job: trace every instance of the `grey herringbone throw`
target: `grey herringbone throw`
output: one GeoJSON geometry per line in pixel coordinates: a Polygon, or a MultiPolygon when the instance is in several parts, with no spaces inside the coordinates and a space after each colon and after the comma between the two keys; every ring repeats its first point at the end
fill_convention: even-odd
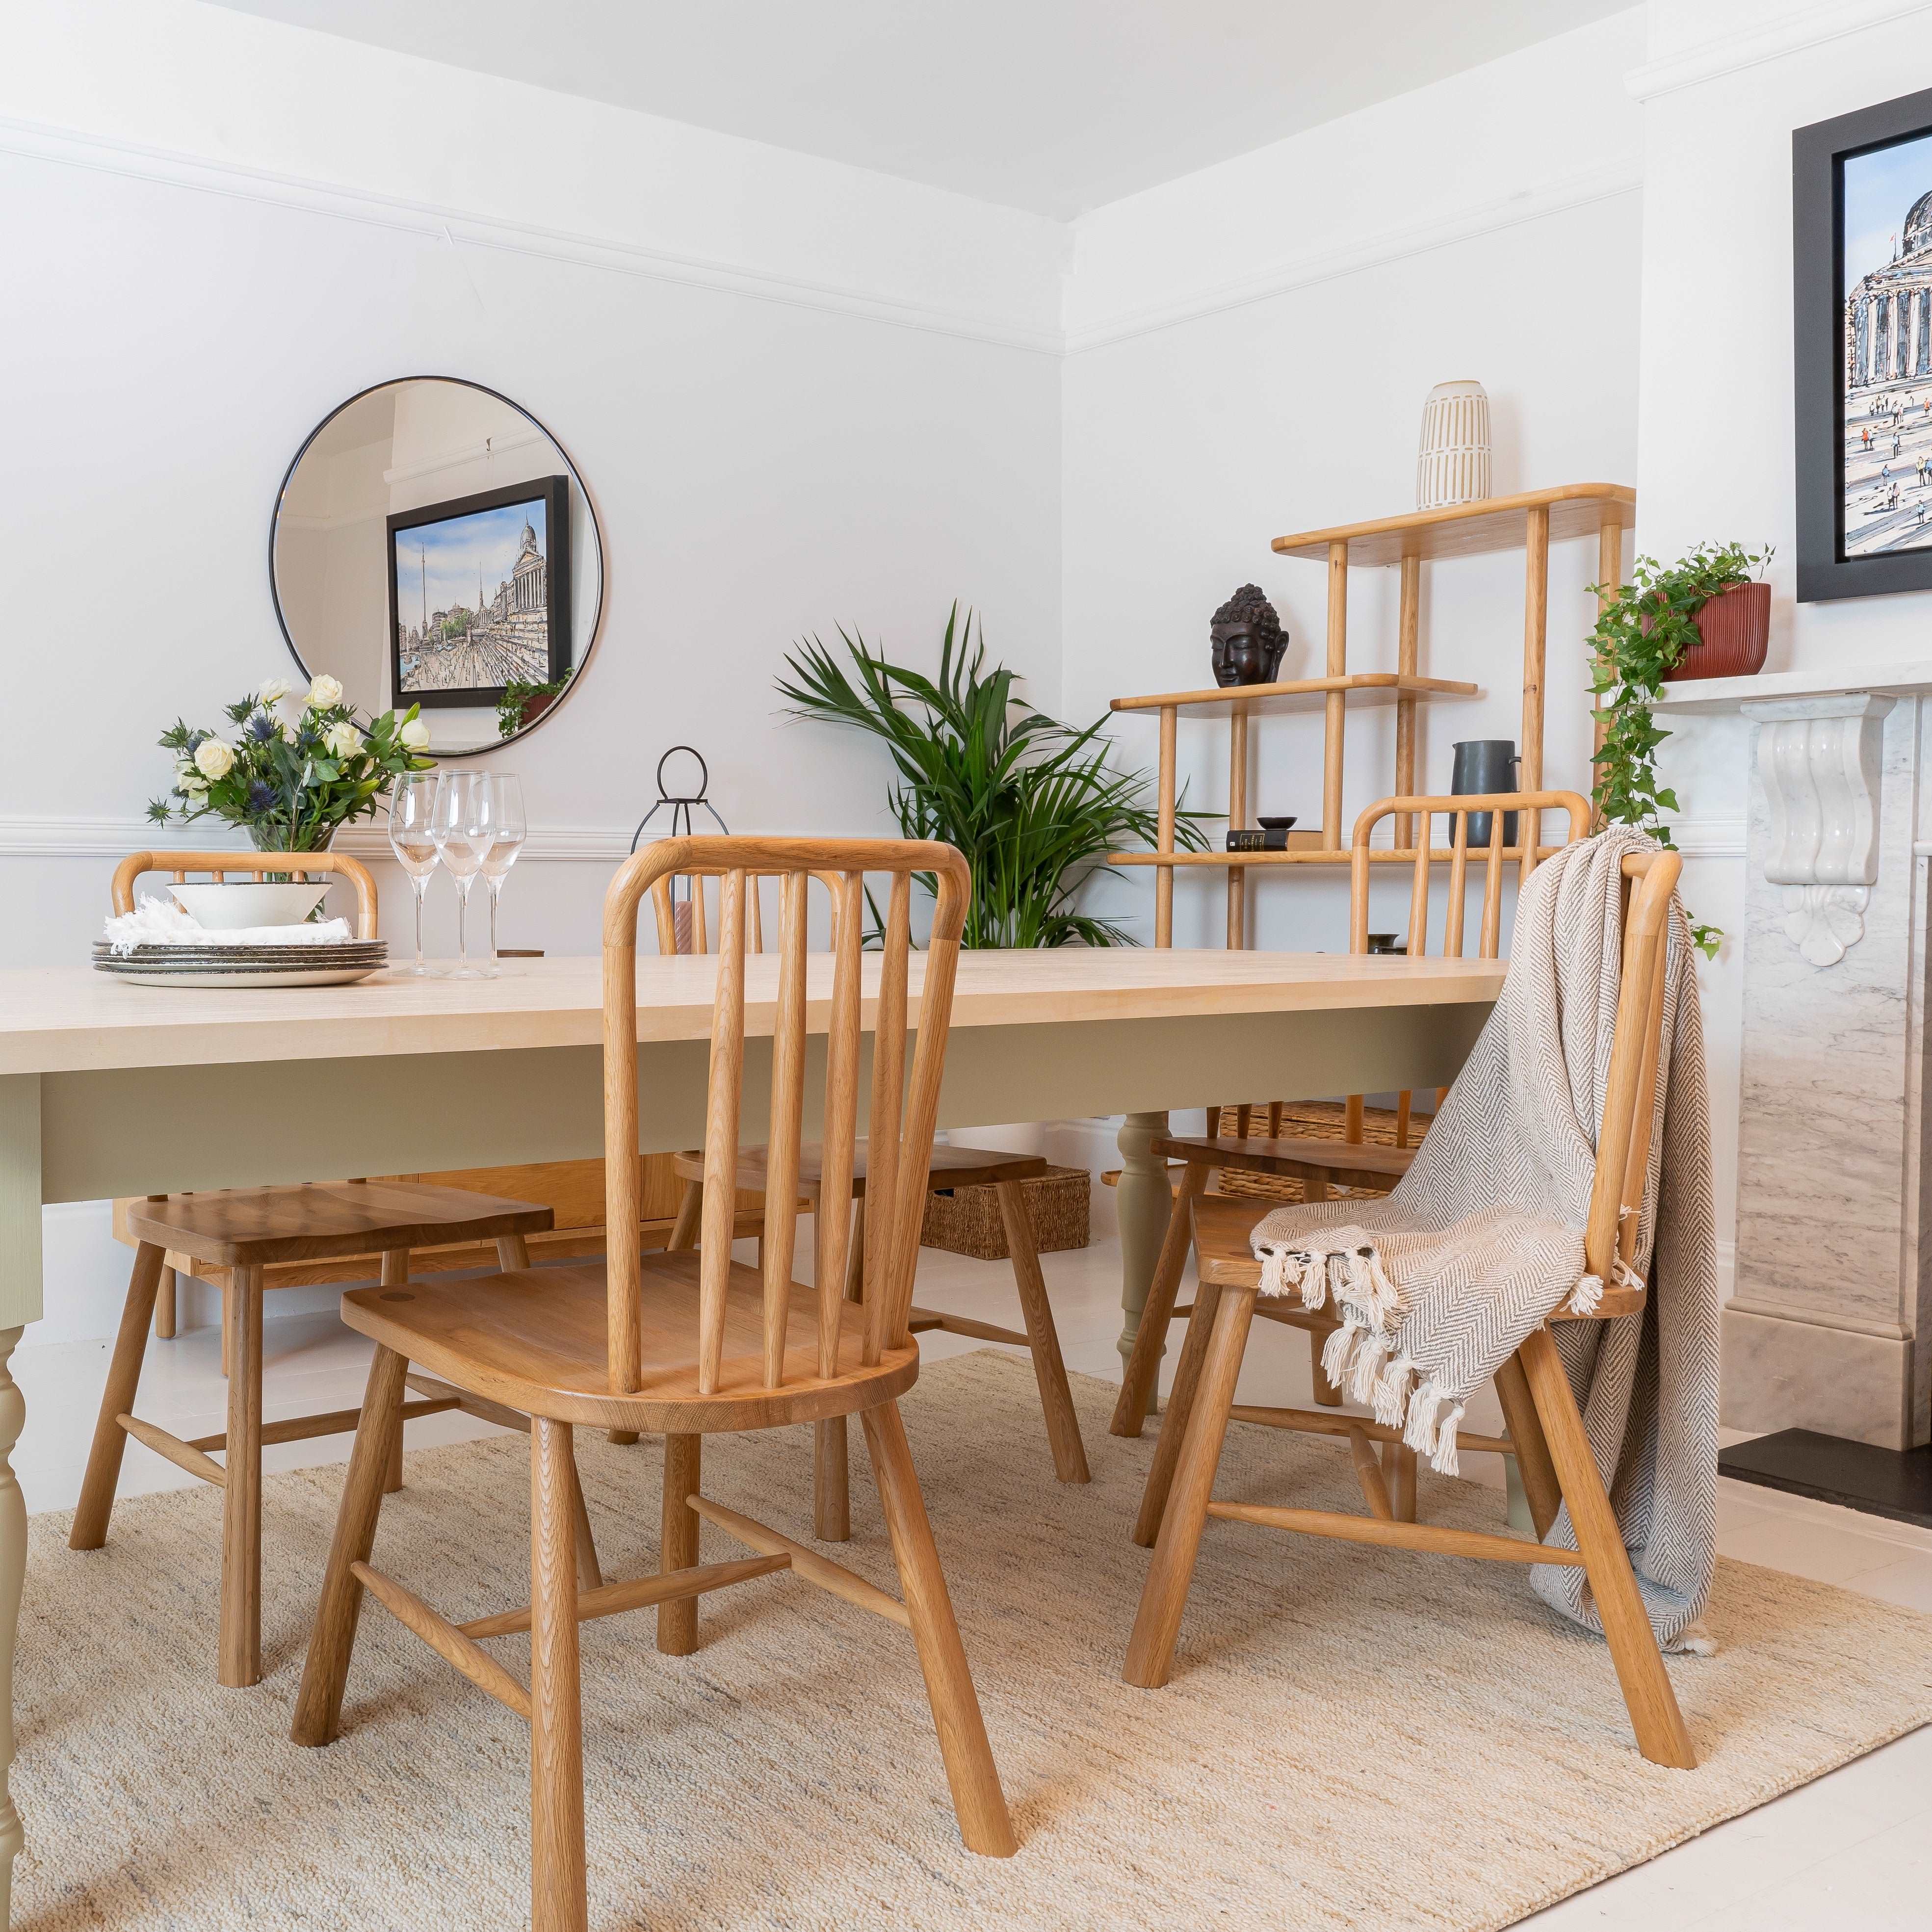
{"type": "MultiPolygon", "coordinates": [[[[1456,1430],[1466,1401],[1540,1323],[1565,1304],[1587,1313],[1604,1286],[1584,1271],[1583,1240],[1611,1052],[1622,952],[1620,860],[1654,846],[1629,829],[1614,828],[1564,849],[1534,872],[1519,908],[1503,993],[1405,1177],[1388,1198],[1285,1207],[1268,1215],[1252,1236],[1265,1295],[1297,1291],[1310,1308],[1333,1296],[1343,1323],[1324,1352],[1328,1372],[1444,1472],[1456,1472],[1456,1430]]],[[[1669,1643],[1702,1612],[1714,1559],[1719,1342],[1708,1113],[1702,1036],[1688,920],[1673,903],[1664,982],[1660,1081],[1634,1268],[1652,1287],[1643,1312],[1611,1322],[1559,1324],[1558,1343],[1658,1635],[1669,1643]]],[[[1580,1569],[1538,1565],[1532,1574],[1538,1594],[1588,1628],[1600,1628],[1580,1569]]],[[[1566,1510],[1548,1540],[1574,1549],[1566,1510]]]]}

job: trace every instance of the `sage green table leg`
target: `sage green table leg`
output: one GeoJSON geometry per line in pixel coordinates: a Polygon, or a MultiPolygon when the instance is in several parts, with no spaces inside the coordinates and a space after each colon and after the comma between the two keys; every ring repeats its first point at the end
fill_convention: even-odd
{"type": "Polygon", "coordinates": [[[5,1781],[14,1756],[13,1668],[26,1556],[27,1528],[24,1500],[9,1460],[25,1420],[25,1403],[8,1365],[26,1322],[39,1318],[41,1310],[41,1184],[40,1084],[38,1075],[0,1076],[0,1932],[10,1922],[10,1886],[14,1858],[24,1846],[24,1832],[5,1781]]]}
{"type": "MultiPolygon", "coordinates": [[[[1139,1322],[1172,1210],[1172,1191],[1167,1176],[1166,1160],[1153,1155],[1153,1143],[1169,1130],[1166,1112],[1128,1113],[1118,1138],[1124,1163],[1117,1192],[1117,1209],[1122,1253],[1122,1306],[1125,1320],[1117,1346],[1124,1363],[1132,1354],[1139,1322]]],[[[1149,1407],[1158,1408],[1157,1398],[1149,1407]]]]}

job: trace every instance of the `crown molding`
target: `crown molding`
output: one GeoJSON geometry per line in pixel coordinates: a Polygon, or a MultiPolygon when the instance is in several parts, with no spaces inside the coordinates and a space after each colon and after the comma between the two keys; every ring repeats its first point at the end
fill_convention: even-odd
{"type": "Polygon", "coordinates": [[[383,194],[380,192],[263,170],[232,160],[130,142],[34,121],[0,116],[0,154],[112,174],[392,230],[448,247],[494,250],[561,261],[612,273],[689,286],[1040,353],[1058,355],[1063,347],[1060,332],[924,305],[883,292],[800,278],[746,263],[709,258],[383,194]]]}
{"type": "MultiPolygon", "coordinates": [[[[250,848],[236,844],[228,828],[160,828],[146,819],[23,815],[0,817],[0,858],[116,858],[144,849],[190,844],[198,849],[235,851],[238,860],[250,856],[250,848]]],[[[566,826],[532,831],[522,850],[519,862],[620,862],[630,852],[633,826],[566,826]]],[[[386,832],[379,826],[364,824],[338,834],[334,848],[364,860],[392,860],[386,832]]]]}
{"type": "Polygon", "coordinates": [[[1642,166],[1634,160],[1580,170],[1504,197],[1436,214],[1422,220],[1372,232],[1360,239],[1286,257],[1258,274],[1070,329],[1064,340],[1069,356],[1091,351],[1275,296],[1622,195],[1641,190],[1642,166]]]}
{"type": "Polygon", "coordinates": [[[1832,4],[1813,5],[1751,32],[1724,34],[1696,44],[1681,53],[1641,67],[1627,76],[1626,87],[1634,99],[1643,103],[1932,9],[1932,0],[1832,0],[1832,4]]]}

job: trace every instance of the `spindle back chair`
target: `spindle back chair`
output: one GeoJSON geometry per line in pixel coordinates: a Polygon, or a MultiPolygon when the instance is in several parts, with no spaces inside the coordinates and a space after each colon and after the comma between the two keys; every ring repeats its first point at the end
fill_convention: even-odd
{"type": "Polygon", "coordinates": [[[660,1652],[682,1656],[697,1648],[697,1598],[781,1569],[910,1630],[919,1651],[962,1838],[972,1850],[1004,1856],[1016,1846],[896,1405],[920,1366],[908,1324],[910,1288],[969,880],[964,859],[944,845],[870,841],[687,837],[655,842],[620,868],[607,894],[602,940],[607,1254],[603,1262],[502,1274],[446,1289],[428,1282],[404,1303],[368,1291],[344,1297],[344,1318],[378,1343],[292,1730],[298,1743],[324,1744],[336,1736],[360,1595],[365,1587],[476,1684],[532,1724],[532,1926],[536,1932],[583,1932],[586,1915],[578,1622],[655,1605],[660,1652]],[[530,1604],[458,1627],[370,1564],[388,1430],[410,1360],[462,1394],[472,1412],[527,1421],[532,1441],[530,1604]],[[706,1120],[702,1238],[698,1251],[644,1254],[639,1238],[637,926],[642,898],[672,872],[718,874],[721,882],[706,1120]],[[703,1436],[860,1414],[904,1593],[903,1603],[813,1550],[700,1493],[703,1436]],[[654,1575],[581,1589],[568,1513],[577,1493],[572,1431],[579,1424],[665,1437],[659,1565],[654,1575]],[[770,1142],[760,1270],[730,1259],[749,1003],[771,1008],[770,1142]],[[812,1006],[828,1014],[822,1101],[826,1270],[814,1292],[790,1280],[812,1006]],[[842,1294],[864,1025],[869,1008],[875,1042],[871,1128],[874,1146],[893,1150],[893,1180],[876,1178],[878,1265],[856,1304],[842,1294]],[[932,937],[920,958],[916,1040],[908,1050],[913,977],[908,907],[912,874],[931,874],[937,887],[932,937]],[[778,950],[751,972],[748,883],[758,874],[779,878],[778,950]],[[836,942],[826,970],[808,965],[807,884],[827,873],[836,878],[836,942]],[[861,952],[860,890],[866,872],[892,875],[893,912],[875,974],[861,952]],[[529,1630],[532,1680],[526,1689],[478,1640],[529,1630]],[[709,1520],[757,1553],[752,1560],[699,1564],[698,1524],[709,1520]]]}
{"type": "MultiPolygon", "coordinates": [[[[119,1205],[136,1252],[69,1542],[76,1551],[100,1548],[106,1539],[128,1437],[224,1492],[217,1658],[218,1681],[234,1688],[253,1685],[261,1676],[261,1463],[263,1444],[345,1432],[358,1420],[353,1409],[263,1421],[262,1319],[266,1268],[277,1262],[374,1257],[386,1286],[407,1281],[412,1250],[460,1241],[494,1240],[502,1266],[526,1266],[526,1238],[550,1230],[554,1212],[543,1205],[419,1183],[355,1180],[138,1196],[119,1205]],[[172,1256],[213,1273],[223,1270],[223,1370],[228,1379],[226,1428],[188,1441],[134,1414],[149,1324],[172,1336],[176,1284],[172,1256]]],[[[346,854],[167,851],[131,853],[116,866],[110,891],[116,914],[133,911],[134,883],[148,872],[169,872],[178,884],[191,872],[250,874],[306,873],[344,876],[356,889],[361,936],[375,937],[377,899],[368,871],[346,854]]],[[[388,1490],[402,1486],[402,1437],[398,1424],[382,1473],[388,1490]]],[[[406,1416],[434,1414],[454,1405],[433,1399],[409,1405],[406,1416]]]]}
{"type": "Polygon", "coordinates": [[[1150,1688],[1166,1682],[1203,1528],[1211,1516],[1388,1547],[1585,1569],[1642,1756],[1667,1767],[1694,1768],[1696,1756],[1672,1690],[1621,1534],[1551,1329],[1557,1322],[1614,1320],[1643,1310],[1647,1290],[1630,1273],[1648,1178],[1658,1088],[1664,985],[1680,855],[1660,851],[1624,859],[1621,976],[1584,1243],[1585,1269],[1605,1282],[1600,1299],[1586,1314],[1562,1306],[1527,1338],[1496,1378],[1538,1540],[1406,1522],[1396,1518],[1376,1472],[1370,1445],[1393,1432],[1352,1418],[1327,1432],[1348,1434],[1370,1515],[1212,1501],[1211,1490],[1229,1421],[1304,1430],[1312,1419],[1296,1411],[1234,1404],[1234,1390],[1256,1306],[1261,1269],[1250,1247],[1258,1204],[1231,1197],[1194,1203],[1202,1280],[1186,1350],[1162,1433],[1176,1448],[1151,1471],[1136,1539],[1156,1546],[1126,1657],[1127,1681],[1150,1688]],[[1545,1541],[1564,1504],[1576,1540],[1574,1550],[1545,1541]]]}
{"type": "MultiPolygon", "coordinates": [[[[998,1150],[934,1144],[926,1157],[931,1187],[993,1186],[1007,1240],[1024,1326],[1018,1330],[933,1308],[913,1307],[909,1320],[914,1334],[936,1330],[1027,1348],[1034,1370],[1048,1444],[1059,1480],[1085,1483],[1090,1474],[1022,1186],[1047,1174],[1045,1158],[998,1150]]],[[[879,1258],[866,1238],[868,1200],[876,1176],[889,1204],[899,1170],[897,1147],[867,1138],[860,1141],[846,1185],[852,1202],[842,1240],[846,1295],[860,1300],[861,1282],[874,1279],[879,1258]]],[[[814,1454],[814,1532],[821,1540],[842,1541],[850,1537],[848,1434],[845,1418],[835,1417],[816,1425],[814,1454]]],[[[701,954],[709,950],[705,880],[716,874],[691,873],[662,878],[652,888],[660,951],[701,954]],[[681,899],[670,890],[680,880],[688,889],[681,899]]],[[[836,1259],[819,1206],[826,1190],[815,1145],[805,1148],[797,1166],[797,1184],[805,1210],[813,1216],[814,1280],[824,1282],[836,1259]]],[[[704,1156],[695,1150],[675,1156],[674,1167],[685,1192],[668,1246],[677,1251],[698,1240],[705,1189],[704,1156]]],[[[769,1188],[770,1150],[754,1145],[741,1150],[736,1184],[741,1202],[769,1188]]],[[[885,917],[887,947],[905,945],[910,928],[910,886],[902,875],[895,880],[885,917]]],[[[822,872],[814,875],[830,896],[832,942],[836,950],[844,902],[839,878],[822,872]]],[[[881,1106],[884,1087],[902,1079],[903,1070],[888,1058],[874,1060],[873,1107],[881,1106]]],[[[748,875],[746,891],[752,950],[760,950],[756,875],[748,875]]]]}
{"type": "MultiPolygon", "coordinates": [[[[1398,1094],[1395,1147],[1365,1144],[1363,1095],[1347,1097],[1342,1140],[1277,1135],[1271,1119],[1270,1138],[1228,1141],[1217,1136],[1162,1137],[1154,1152],[1184,1164],[1170,1223],[1110,1427],[1114,1434],[1137,1436],[1148,1412],[1192,1233],[1191,1206],[1217,1169],[1298,1181],[1306,1202],[1327,1200],[1335,1186],[1387,1193],[1406,1172],[1416,1150],[1408,1144],[1412,1094],[1398,1094]]],[[[1574,792],[1556,790],[1534,793],[1390,797],[1370,805],[1358,816],[1352,840],[1350,952],[1367,954],[1372,837],[1377,826],[1392,816],[1414,847],[1406,956],[1428,956],[1432,863],[1439,863],[1441,849],[1432,844],[1435,819],[1450,820],[1449,867],[1441,956],[1466,957],[1472,853],[1481,865],[1482,908],[1476,932],[1478,957],[1499,957],[1504,865],[1515,848],[1504,846],[1505,814],[1519,812],[1525,868],[1540,848],[1543,813],[1557,809],[1566,814],[1565,845],[1588,836],[1592,813],[1588,802],[1574,792]],[[1490,842],[1481,848],[1469,845],[1470,818],[1490,814],[1490,842]]],[[[1269,1305],[1258,1313],[1308,1332],[1314,1400],[1321,1407],[1340,1408],[1344,1398],[1321,1366],[1324,1345],[1336,1323],[1330,1311],[1269,1305]]],[[[1412,1520],[1415,1506],[1415,1455],[1398,1439],[1384,1444],[1382,1460],[1399,1518],[1412,1520]]],[[[1334,1433],[1334,1418],[1316,1418],[1316,1432],[1334,1433]]],[[[1466,1444],[1480,1450],[1491,1442],[1471,1432],[1466,1444]]]]}
{"type": "Polygon", "coordinates": [[[352,885],[358,898],[357,938],[365,941],[377,937],[378,903],[374,883],[366,867],[350,855],[327,851],[296,853],[146,850],[130,854],[117,864],[111,884],[111,899],[116,914],[124,914],[134,910],[134,886],[137,879],[146,873],[167,872],[175,884],[185,883],[189,872],[208,872],[215,883],[224,883],[230,875],[242,875],[259,881],[271,875],[304,877],[318,874],[339,876],[352,885]]]}

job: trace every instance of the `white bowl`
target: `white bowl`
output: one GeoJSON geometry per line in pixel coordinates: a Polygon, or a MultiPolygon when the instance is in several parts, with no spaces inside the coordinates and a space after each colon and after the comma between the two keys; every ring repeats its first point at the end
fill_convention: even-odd
{"type": "Polygon", "coordinates": [[[206,930],[224,930],[298,925],[304,922],[328,894],[330,881],[305,884],[243,881],[172,885],[170,891],[182,910],[206,930]]]}

